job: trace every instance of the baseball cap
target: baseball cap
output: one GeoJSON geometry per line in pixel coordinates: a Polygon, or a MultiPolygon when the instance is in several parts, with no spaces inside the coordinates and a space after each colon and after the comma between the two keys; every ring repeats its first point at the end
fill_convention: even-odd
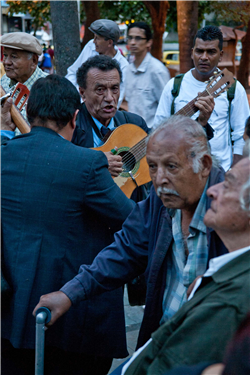
{"type": "Polygon", "coordinates": [[[38,39],[30,34],[23,32],[12,32],[14,33],[9,33],[2,36],[1,39],[1,46],[31,52],[41,55],[43,51],[42,47],[39,42],[38,39]]]}
{"type": "Polygon", "coordinates": [[[89,30],[94,33],[112,40],[113,40],[116,44],[119,39],[120,35],[120,31],[118,25],[113,21],[106,19],[100,19],[95,21],[90,25],[89,30]]]}

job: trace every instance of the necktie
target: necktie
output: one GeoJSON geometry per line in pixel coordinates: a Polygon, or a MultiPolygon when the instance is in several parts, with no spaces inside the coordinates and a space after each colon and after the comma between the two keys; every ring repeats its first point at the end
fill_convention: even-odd
{"type": "Polygon", "coordinates": [[[102,126],[100,130],[103,137],[110,131],[110,129],[105,127],[106,126],[102,126]]]}

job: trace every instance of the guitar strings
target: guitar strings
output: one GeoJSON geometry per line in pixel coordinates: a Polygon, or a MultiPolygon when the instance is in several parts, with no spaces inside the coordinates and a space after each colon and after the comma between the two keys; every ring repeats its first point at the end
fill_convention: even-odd
{"type": "Polygon", "coordinates": [[[130,170],[134,168],[135,163],[142,159],[145,156],[146,152],[146,140],[147,136],[144,138],[135,145],[129,149],[129,150],[124,156],[122,159],[122,160],[126,167],[130,170]]]}
{"type": "MultiPolygon", "coordinates": [[[[146,154],[146,140],[148,136],[144,138],[135,145],[130,148],[127,152],[122,158],[123,163],[128,167],[132,169],[133,166],[134,168],[134,162],[137,162],[143,158],[146,154]]],[[[198,111],[194,104],[197,99],[197,97],[190,102],[175,114],[175,115],[182,114],[187,115],[185,116],[191,117],[194,113],[198,111]]],[[[210,93],[206,90],[204,90],[200,95],[201,97],[208,96],[210,93]]]]}

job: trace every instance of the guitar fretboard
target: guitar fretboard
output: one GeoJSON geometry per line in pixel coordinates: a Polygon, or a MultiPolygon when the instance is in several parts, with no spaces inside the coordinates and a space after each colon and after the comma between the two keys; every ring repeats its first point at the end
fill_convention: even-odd
{"type": "MultiPolygon", "coordinates": [[[[196,97],[176,113],[174,114],[177,115],[183,115],[189,117],[193,116],[192,115],[198,111],[198,109],[195,105],[194,103],[197,101],[197,97],[196,97]]],[[[204,97],[209,95],[208,91],[204,90],[201,94],[200,96],[204,97]]]]}

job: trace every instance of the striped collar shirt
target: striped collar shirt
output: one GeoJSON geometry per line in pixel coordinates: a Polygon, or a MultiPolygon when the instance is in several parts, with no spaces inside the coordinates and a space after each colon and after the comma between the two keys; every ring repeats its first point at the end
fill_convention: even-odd
{"type": "MultiPolygon", "coordinates": [[[[27,81],[23,83],[28,89],[30,91],[32,86],[39,78],[46,77],[48,73],[43,72],[38,66],[34,72],[31,76],[27,81]]],[[[12,94],[15,89],[17,82],[14,81],[7,77],[6,73],[1,79],[1,84],[6,93],[8,93],[12,94]]],[[[26,108],[27,101],[26,103],[23,108],[22,107],[21,113],[26,121],[27,121],[26,108]]],[[[22,101],[18,104],[18,108],[21,105],[22,101]]],[[[14,99],[17,95],[15,94],[14,99]]]]}
{"type": "Polygon", "coordinates": [[[181,225],[181,210],[170,210],[170,214],[172,217],[172,224],[173,240],[172,251],[169,251],[167,255],[167,266],[166,285],[163,300],[163,316],[160,323],[162,324],[173,316],[186,301],[187,299],[186,294],[188,286],[192,283],[197,276],[204,274],[207,265],[208,257],[208,248],[206,227],[203,221],[206,211],[206,193],[208,185],[208,182],[207,182],[189,227],[189,235],[186,240],[183,237],[181,225]]]}

